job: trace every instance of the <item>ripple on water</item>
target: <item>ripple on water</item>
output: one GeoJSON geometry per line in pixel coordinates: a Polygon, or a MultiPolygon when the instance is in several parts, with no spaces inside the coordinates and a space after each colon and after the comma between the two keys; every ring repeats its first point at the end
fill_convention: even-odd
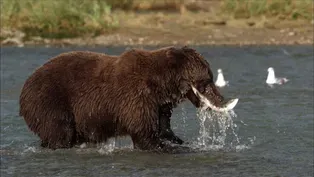
{"type": "MultiPolygon", "coordinates": [[[[191,153],[169,154],[157,154],[133,150],[132,141],[116,139],[104,144],[94,145],[88,144],[69,149],[52,150],[41,148],[39,140],[27,127],[23,119],[18,116],[19,109],[18,100],[20,89],[28,76],[39,66],[47,61],[47,59],[63,52],[74,50],[74,48],[42,48],[38,46],[22,48],[1,47],[1,67],[2,71],[1,80],[1,143],[0,147],[1,159],[1,177],[12,176],[172,176],[249,176],[313,176],[313,50],[313,46],[298,46],[284,47],[291,55],[284,54],[281,49],[273,46],[266,47],[211,47],[207,46],[195,47],[210,61],[212,72],[219,67],[223,67],[231,85],[221,90],[224,96],[231,97],[235,95],[241,100],[236,108],[237,116],[217,115],[196,113],[193,104],[181,104],[182,110],[177,109],[178,114],[173,114],[171,126],[177,135],[185,141],[188,147],[195,150],[191,153]],[[265,85],[266,71],[269,66],[275,66],[280,74],[292,79],[287,84],[272,88],[265,85]]],[[[122,47],[106,48],[83,48],[88,50],[113,54],[119,54],[126,48],[122,47]]]]}

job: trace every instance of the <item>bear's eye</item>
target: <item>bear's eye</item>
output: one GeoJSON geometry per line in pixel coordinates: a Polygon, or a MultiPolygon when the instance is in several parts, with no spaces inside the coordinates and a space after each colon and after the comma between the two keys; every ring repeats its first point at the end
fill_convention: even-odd
{"type": "Polygon", "coordinates": [[[203,80],[199,82],[198,86],[198,90],[202,93],[204,93],[206,89],[206,87],[210,84],[210,80],[203,80]]]}
{"type": "Polygon", "coordinates": [[[206,86],[213,82],[213,80],[212,79],[208,79],[203,81],[204,85],[206,85],[206,86]]]}
{"type": "Polygon", "coordinates": [[[200,91],[198,92],[204,93],[205,92],[205,88],[202,84],[201,86],[199,86],[198,90],[200,91]]]}

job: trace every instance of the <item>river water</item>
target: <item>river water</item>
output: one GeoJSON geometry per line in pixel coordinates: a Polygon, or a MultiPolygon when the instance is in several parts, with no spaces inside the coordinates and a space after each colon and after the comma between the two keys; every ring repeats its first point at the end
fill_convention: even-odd
{"type": "Polygon", "coordinates": [[[132,143],[128,137],[124,138],[114,139],[107,143],[94,146],[78,147],[53,151],[41,148],[39,144],[39,138],[29,131],[24,121],[18,114],[19,109],[18,100],[21,88],[26,78],[38,67],[44,63],[50,58],[62,52],[74,50],[88,50],[113,54],[121,54],[127,47],[89,48],[61,48],[27,47],[23,48],[1,47],[1,177],[12,176],[34,177],[39,176],[84,176],[88,177],[97,176],[194,176],[249,176],[282,176],[286,177],[313,176],[313,150],[314,146],[313,129],[313,46],[293,46],[217,47],[203,46],[195,47],[210,63],[213,72],[216,77],[218,68],[223,68],[225,79],[229,81],[229,86],[221,89],[222,94],[228,98],[239,98],[238,105],[234,108],[235,115],[229,117],[216,115],[204,117],[200,116],[198,111],[189,102],[185,102],[175,109],[171,120],[172,128],[176,134],[197,150],[190,152],[185,152],[174,154],[157,154],[132,150],[132,143]],[[271,88],[265,84],[267,70],[270,66],[274,67],[277,75],[286,77],[290,80],[287,84],[271,88]],[[220,120],[227,121],[228,126],[221,126],[220,120]],[[217,132],[213,134],[213,129],[217,132]]]}

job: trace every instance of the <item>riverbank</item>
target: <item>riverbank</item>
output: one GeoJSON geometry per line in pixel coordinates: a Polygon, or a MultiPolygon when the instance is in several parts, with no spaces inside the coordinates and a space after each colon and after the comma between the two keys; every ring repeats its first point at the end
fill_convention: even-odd
{"type": "Polygon", "coordinates": [[[117,46],[124,45],[133,46],[184,45],[294,45],[296,44],[313,45],[313,20],[303,19],[291,19],[278,15],[273,17],[264,15],[245,17],[237,17],[216,12],[220,3],[213,3],[206,7],[213,7],[209,9],[194,11],[183,9],[179,9],[179,11],[149,11],[141,12],[118,10],[112,12],[119,22],[118,29],[110,30],[98,35],[85,35],[80,37],[70,38],[46,38],[38,36],[27,36],[26,33],[10,28],[1,28],[1,46],[19,46],[19,47],[35,45],[46,46],[117,46]]]}

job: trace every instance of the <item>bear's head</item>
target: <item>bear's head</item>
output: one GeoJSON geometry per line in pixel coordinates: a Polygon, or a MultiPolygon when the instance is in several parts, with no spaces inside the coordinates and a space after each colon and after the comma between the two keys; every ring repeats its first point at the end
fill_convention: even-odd
{"type": "Polygon", "coordinates": [[[217,88],[214,83],[214,79],[212,71],[211,71],[209,63],[195,50],[185,46],[186,47],[179,48],[171,47],[167,48],[166,53],[166,58],[171,62],[172,68],[177,72],[171,77],[174,77],[180,95],[178,101],[184,100],[186,98],[192,102],[194,106],[199,107],[203,105],[199,97],[193,91],[192,87],[196,88],[199,92],[203,95],[214,105],[218,107],[222,106],[224,98],[219,92],[217,88]]]}

